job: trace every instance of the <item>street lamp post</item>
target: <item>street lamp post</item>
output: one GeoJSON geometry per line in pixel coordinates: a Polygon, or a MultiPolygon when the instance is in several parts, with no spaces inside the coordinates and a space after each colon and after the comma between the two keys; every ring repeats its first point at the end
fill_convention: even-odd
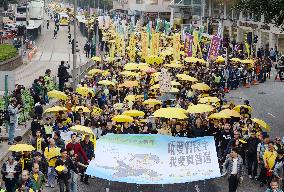
{"type": "Polygon", "coordinates": [[[73,53],[73,68],[72,72],[73,82],[74,83],[73,87],[75,87],[77,82],[77,75],[76,73],[77,69],[76,65],[77,57],[76,53],[77,49],[76,47],[77,43],[76,36],[76,18],[77,4],[77,0],[75,0],[74,5],[74,43],[73,50],[74,48],[73,53]]]}

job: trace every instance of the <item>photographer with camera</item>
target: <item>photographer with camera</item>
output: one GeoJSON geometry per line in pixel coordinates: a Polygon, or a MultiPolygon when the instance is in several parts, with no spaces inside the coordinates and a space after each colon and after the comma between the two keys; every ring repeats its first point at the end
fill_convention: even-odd
{"type": "Polygon", "coordinates": [[[59,90],[62,91],[64,91],[64,86],[65,82],[68,82],[68,79],[71,77],[68,72],[67,69],[71,68],[70,67],[69,65],[67,66],[64,65],[65,62],[63,61],[61,61],[61,63],[58,69],[59,86],[59,90]]]}
{"type": "Polygon", "coordinates": [[[12,145],[14,142],[15,130],[17,126],[18,122],[18,115],[21,111],[22,110],[22,106],[18,104],[17,105],[17,101],[14,97],[11,101],[9,106],[8,107],[8,112],[9,120],[8,118],[9,126],[9,136],[8,145],[12,145]]]}

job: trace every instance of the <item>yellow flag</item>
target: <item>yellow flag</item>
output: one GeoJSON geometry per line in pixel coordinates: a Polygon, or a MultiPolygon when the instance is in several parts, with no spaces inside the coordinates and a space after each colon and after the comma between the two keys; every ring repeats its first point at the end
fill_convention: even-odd
{"type": "Polygon", "coordinates": [[[141,44],[142,52],[142,58],[146,59],[148,56],[148,41],[147,34],[146,32],[142,32],[141,36],[142,46],[141,44]]]}
{"type": "Polygon", "coordinates": [[[174,60],[180,60],[180,34],[178,33],[174,35],[173,38],[173,44],[174,52],[173,57],[174,55],[174,60]]]}

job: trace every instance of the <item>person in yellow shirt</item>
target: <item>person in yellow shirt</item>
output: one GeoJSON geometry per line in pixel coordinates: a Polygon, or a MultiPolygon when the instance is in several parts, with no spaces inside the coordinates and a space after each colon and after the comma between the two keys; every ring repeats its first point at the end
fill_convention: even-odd
{"type": "Polygon", "coordinates": [[[264,164],[265,167],[267,171],[266,177],[267,175],[267,181],[270,182],[272,178],[273,166],[274,168],[275,161],[277,157],[277,153],[274,147],[274,143],[275,142],[271,141],[268,144],[268,150],[265,151],[263,156],[264,164]]]}
{"type": "Polygon", "coordinates": [[[45,148],[44,155],[48,162],[48,172],[47,177],[48,181],[46,185],[46,187],[49,187],[54,188],[56,180],[55,163],[57,159],[58,156],[60,156],[60,148],[56,147],[54,139],[51,138],[49,141],[49,146],[45,148]]]}

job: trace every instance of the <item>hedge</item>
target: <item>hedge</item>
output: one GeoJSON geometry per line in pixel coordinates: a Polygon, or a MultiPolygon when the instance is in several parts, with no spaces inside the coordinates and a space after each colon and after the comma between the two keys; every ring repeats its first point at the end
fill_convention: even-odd
{"type": "Polygon", "coordinates": [[[18,54],[17,51],[17,50],[13,45],[5,44],[1,44],[0,47],[0,62],[2,62],[6,60],[10,59],[14,57],[18,54]]]}

